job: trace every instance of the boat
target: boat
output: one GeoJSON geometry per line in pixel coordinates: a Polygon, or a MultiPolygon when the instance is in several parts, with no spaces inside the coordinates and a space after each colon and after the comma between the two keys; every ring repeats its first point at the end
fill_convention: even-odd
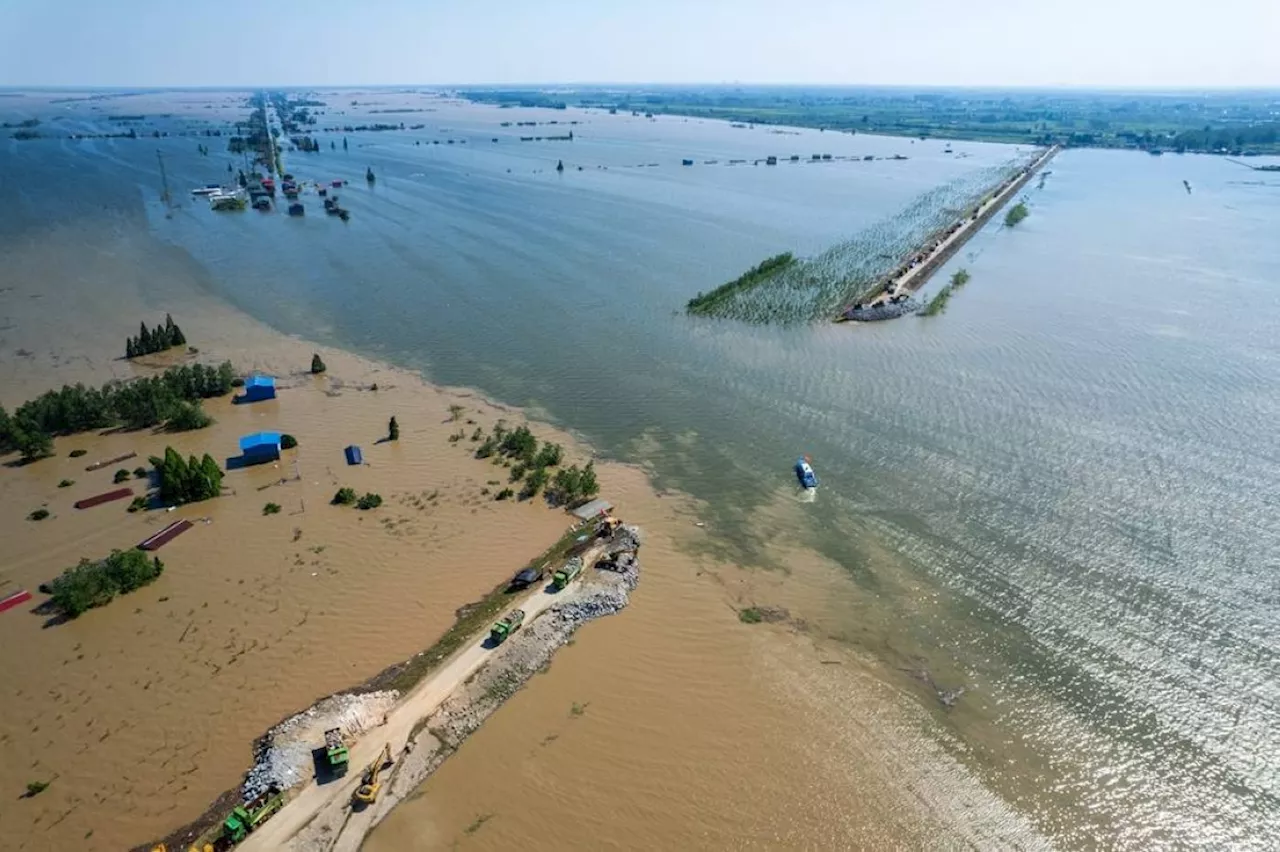
{"type": "Polygon", "coordinates": [[[224,190],[219,184],[210,184],[202,187],[191,190],[191,194],[199,196],[207,196],[221,194],[224,190]]]}
{"type": "Polygon", "coordinates": [[[794,469],[801,486],[807,489],[815,489],[818,485],[818,480],[814,471],[809,461],[808,457],[802,457],[797,460],[794,469]]]}

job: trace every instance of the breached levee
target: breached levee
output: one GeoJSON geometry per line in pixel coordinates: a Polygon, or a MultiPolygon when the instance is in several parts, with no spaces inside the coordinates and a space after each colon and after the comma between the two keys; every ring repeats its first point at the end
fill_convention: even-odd
{"type": "MultiPolygon", "coordinates": [[[[219,798],[201,820],[164,838],[170,850],[202,850],[232,806],[272,786],[288,791],[289,803],[235,848],[242,850],[293,850],[311,852],[357,852],[365,836],[439,767],[481,724],[548,662],[584,623],[622,611],[639,581],[640,529],[626,524],[582,553],[585,563],[596,567],[558,593],[546,587],[519,604],[531,614],[523,628],[494,648],[474,634],[454,654],[405,692],[372,688],[386,673],[351,691],[330,696],[274,726],[254,744],[254,764],[242,786],[219,798]],[[340,727],[351,739],[351,768],[344,778],[318,785],[311,755],[328,727],[340,727]],[[376,802],[354,809],[351,796],[371,758],[385,743],[391,747],[394,762],[383,771],[376,802]]],[[[589,530],[577,526],[567,537],[589,530]]]]}

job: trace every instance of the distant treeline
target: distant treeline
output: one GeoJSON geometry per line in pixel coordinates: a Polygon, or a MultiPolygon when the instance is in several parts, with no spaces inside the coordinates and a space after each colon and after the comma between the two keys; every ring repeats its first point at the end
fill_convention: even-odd
{"type": "Polygon", "coordinates": [[[48,392],[19,406],[11,417],[0,406],[0,454],[19,450],[26,459],[42,458],[53,451],[52,436],[114,427],[145,428],[167,423],[174,429],[197,428],[211,422],[199,405],[199,400],[230,393],[235,375],[230,361],[215,367],[198,364],[174,367],[157,376],[125,382],[112,381],[96,389],[79,384],[48,392]]]}
{"type": "Polygon", "coordinates": [[[569,104],[563,99],[551,94],[525,90],[496,90],[494,91],[468,91],[462,92],[462,96],[476,102],[496,104],[502,108],[521,107],[533,107],[565,110],[569,104]]]}
{"type": "Polygon", "coordinates": [[[1076,91],[1051,92],[967,89],[933,90],[880,89],[864,87],[736,86],[668,86],[655,89],[638,86],[547,90],[462,90],[461,95],[473,101],[508,106],[562,107],[566,104],[648,116],[659,113],[736,121],[744,129],[754,125],[786,125],[810,127],[830,131],[1049,145],[1242,154],[1280,153],[1280,125],[1274,114],[1274,96],[1267,92],[1228,92],[1187,95],[1076,91]]]}
{"type": "Polygon", "coordinates": [[[746,272],[738,278],[724,284],[705,294],[700,292],[687,303],[687,310],[690,314],[701,315],[708,315],[712,313],[717,304],[738,292],[749,289],[762,283],[794,263],[795,259],[792,253],[786,252],[766,259],[746,272]]]}
{"type": "Polygon", "coordinates": [[[126,358],[131,359],[138,356],[157,353],[178,346],[185,346],[187,342],[181,330],[174,322],[170,314],[166,314],[164,325],[157,325],[154,331],[149,331],[144,322],[140,324],[140,336],[128,338],[126,345],[126,358]]]}

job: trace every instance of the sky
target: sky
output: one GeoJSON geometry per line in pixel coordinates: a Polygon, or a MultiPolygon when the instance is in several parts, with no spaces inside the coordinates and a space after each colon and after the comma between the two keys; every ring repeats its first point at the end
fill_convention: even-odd
{"type": "Polygon", "coordinates": [[[200,4],[170,0],[0,0],[0,86],[214,86],[618,82],[1191,88],[1214,87],[1280,87],[1280,0],[1073,0],[1067,4],[1008,0],[497,0],[217,0],[200,4]]]}

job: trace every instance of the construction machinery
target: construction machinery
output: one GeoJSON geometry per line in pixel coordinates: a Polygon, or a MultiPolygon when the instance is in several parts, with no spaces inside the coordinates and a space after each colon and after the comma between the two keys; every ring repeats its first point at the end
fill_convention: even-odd
{"type": "Polygon", "coordinates": [[[347,770],[349,762],[349,753],[340,728],[333,728],[324,731],[326,761],[330,773],[335,776],[344,775],[347,770]]]}
{"type": "Polygon", "coordinates": [[[234,808],[232,812],[223,822],[223,839],[233,844],[239,844],[253,831],[282,808],[285,803],[283,791],[273,783],[252,799],[234,808]]]}
{"type": "Polygon", "coordinates": [[[622,521],[611,514],[605,513],[600,519],[596,528],[596,537],[601,538],[609,538],[621,526],[622,521]]]}
{"type": "Polygon", "coordinates": [[[366,768],[361,779],[361,783],[353,795],[354,802],[364,805],[373,804],[377,799],[381,784],[380,777],[383,768],[392,763],[390,744],[387,743],[377,759],[366,768]]]}
{"type": "Polygon", "coordinates": [[[515,609],[505,617],[497,622],[491,629],[490,638],[494,645],[501,644],[521,627],[525,618],[525,612],[520,609],[515,609]]]}
{"type": "Polygon", "coordinates": [[[580,575],[584,567],[582,559],[578,558],[573,558],[566,563],[563,567],[554,572],[552,580],[554,587],[558,590],[563,590],[570,583],[580,575]]]}

